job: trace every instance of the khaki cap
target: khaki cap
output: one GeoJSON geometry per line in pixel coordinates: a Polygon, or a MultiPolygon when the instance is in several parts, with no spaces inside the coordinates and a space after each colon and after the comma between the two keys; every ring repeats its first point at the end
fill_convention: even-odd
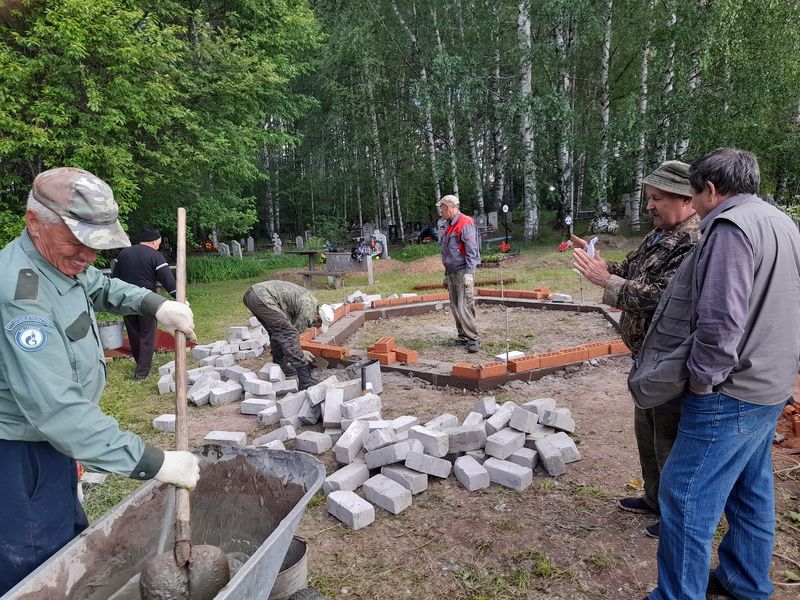
{"type": "Polygon", "coordinates": [[[657,169],[643,179],[643,184],[674,194],[687,197],[691,197],[692,193],[689,182],[689,171],[690,165],[684,162],[672,160],[663,162],[657,169]]]}
{"type": "Polygon", "coordinates": [[[446,195],[439,200],[436,204],[437,209],[444,204],[455,208],[459,207],[460,203],[459,199],[454,195],[446,195]]]}
{"type": "Polygon", "coordinates": [[[81,243],[93,249],[101,250],[131,246],[130,241],[118,220],[119,209],[110,187],[105,182],[88,171],[71,167],[61,167],[42,172],[33,180],[32,193],[34,198],[60,216],[62,220],[81,243]]]}

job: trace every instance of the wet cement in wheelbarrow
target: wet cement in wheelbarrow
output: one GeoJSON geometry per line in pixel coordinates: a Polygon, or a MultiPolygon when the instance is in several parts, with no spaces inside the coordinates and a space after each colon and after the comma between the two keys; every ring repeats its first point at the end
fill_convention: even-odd
{"type": "MultiPolygon", "coordinates": [[[[261,474],[241,456],[206,465],[198,486],[192,495],[192,544],[211,544],[219,547],[228,555],[231,566],[238,570],[298,503],[306,492],[303,486],[261,474]]],[[[67,589],[67,583],[77,570],[83,571],[80,582],[72,588],[69,599],[102,600],[139,600],[138,573],[131,570],[137,565],[141,568],[157,547],[170,491],[166,486],[154,487],[148,498],[115,521],[106,534],[96,531],[91,537],[91,542],[80,562],[68,571],[54,572],[47,589],[23,596],[18,600],[49,600],[62,595],[56,591],[67,589]]],[[[171,538],[166,545],[167,550],[175,544],[171,538]]]]}

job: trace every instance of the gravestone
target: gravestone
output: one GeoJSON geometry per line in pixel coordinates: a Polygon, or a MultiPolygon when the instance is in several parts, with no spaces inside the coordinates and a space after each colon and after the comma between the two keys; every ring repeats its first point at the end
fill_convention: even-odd
{"type": "Polygon", "coordinates": [[[376,226],[368,222],[369,223],[364,223],[361,229],[361,238],[368,240],[372,234],[376,226]]]}
{"type": "Polygon", "coordinates": [[[487,219],[486,215],[475,215],[474,220],[476,227],[483,228],[487,227],[487,219]]]}
{"type": "Polygon", "coordinates": [[[246,251],[251,254],[255,252],[255,244],[254,239],[251,235],[246,238],[246,251]]]}
{"type": "Polygon", "coordinates": [[[382,252],[380,258],[385,259],[389,259],[388,246],[388,240],[386,236],[376,228],[371,236],[375,238],[376,243],[380,243],[382,247],[382,252]]]}
{"type": "Polygon", "coordinates": [[[222,256],[230,256],[230,249],[228,245],[223,242],[219,242],[218,245],[219,251],[222,256]]]}
{"type": "Polygon", "coordinates": [[[492,227],[495,231],[498,227],[498,211],[490,211],[487,216],[488,225],[492,227]]]}
{"type": "Polygon", "coordinates": [[[304,240],[303,236],[299,235],[295,237],[295,242],[296,248],[300,249],[304,247],[304,240]]]}
{"type": "Polygon", "coordinates": [[[273,253],[277,255],[282,254],[282,241],[277,233],[272,233],[273,249],[273,253]]]}
{"type": "Polygon", "coordinates": [[[232,256],[241,259],[243,258],[242,253],[242,248],[241,243],[235,240],[232,240],[231,245],[232,256]]]}

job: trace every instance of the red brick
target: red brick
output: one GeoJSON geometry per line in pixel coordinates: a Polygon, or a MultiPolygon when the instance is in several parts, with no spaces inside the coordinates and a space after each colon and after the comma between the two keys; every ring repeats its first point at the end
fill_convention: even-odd
{"type": "Polygon", "coordinates": [[[607,340],[604,342],[596,342],[583,345],[587,350],[588,354],[587,358],[590,359],[598,357],[607,355],[609,354],[610,344],[607,340]]]}
{"type": "Polygon", "coordinates": [[[315,337],[316,333],[316,328],[308,328],[302,332],[299,337],[301,341],[310,341],[315,337]]]}
{"type": "Polygon", "coordinates": [[[380,364],[385,365],[390,365],[397,362],[397,357],[395,352],[393,351],[387,353],[383,353],[371,351],[367,353],[370,360],[379,360],[380,364]]]}
{"type": "Polygon", "coordinates": [[[480,377],[480,371],[477,365],[462,363],[457,363],[453,365],[452,372],[452,376],[465,379],[474,380],[478,380],[480,377]]]}
{"type": "Polygon", "coordinates": [[[630,351],[621,339],[610,340],[609,345],[610,345],[609,352],[611,354],[622,354],[627,353],[630,351]]]}
{"type": "Polygon", "coordinates": [[[395,354],[398,361],[408,364],[413,364],[418,362],[418,352],[408,349],[399,347],[394,349],[395,354]]]}
{"type": "Polygon", "coordinates": [[[363,303],[354,303],[347,305],[349,309],[348,313],[355,311],[360,311],[365,309],[365,304],[363,303]]]}
{"type": "Polygon", "coordinates": [[[336,359],[341,360],[347,357],[348,353],[348,349],[344,347],[332,345],[323,345],[323,347],[321,350],[321,356],[324,358],[336,359]]]}
{"type": "Polygon", "coordinates": [[[508,361],[508,370],[513,373],[518,373],[538,369],[541,367],[541,360],[539,355],[529,355],[521,358],[508,361]]]}
{"type": "Polygon", "coordinates": [[[484,364],[480,366],[479,379],[484,379],[502,376],[506,374],[507,370],[506,363],[498,361],[484,364]]]}
{"type": "Polygon", "coordinates": [[[396,345],[395,337],[385,337],[376,341],[372,346],[368,347],[368,350],[372,350],[378,353],[386,353],[390,352],[394,350],[396,345]]]}
{"type": "Polygon", "coordinates": [[[386,300],[374,300],[372,303],[372,307],[375,308],[390,306],[391,302],[392,301],[386,300]]]}

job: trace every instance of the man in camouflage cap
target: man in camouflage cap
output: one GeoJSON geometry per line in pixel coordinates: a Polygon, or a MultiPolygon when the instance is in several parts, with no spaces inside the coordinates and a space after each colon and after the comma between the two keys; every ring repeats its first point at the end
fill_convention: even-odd
{"type": "Polygon", "coordinates": [[[107,277],[91,265],[99,250],[131,245],[118,221],[118,208],[109,185],[87,171],[69,167],[49,170],[35,177],[27,206],[25,231],[0,251],[0,260],[7,275],[0,280],[0,452],[0,504],[13,518],[0,520],[0,596],[10,589],[88,525],[77,495],[77,460],[90,469],[140,479],[155,479],[190,488],[195,486],[200,472],[196,458],[188,452],[166,452],[144,443],[139,436],[121,430],[115,420],[103,413],[97,405],[105,385],[105,365],[95,312],[154,315],[168,331],[180,330],[194,338],[192,311],[184,304],[167,300],[149,290],[107,277]]]}
{"type": "MultiPolygon", "coordinates": [[[[621,261],[605,263],[598,252],[592,257],[587,252],[587,242],[573,235],[574,265],[588,280],[604,289],[603,303],[622,309],[620,328],[623,340],[636,358],[662,293],[685,257],[700,238],[699,221],[691,201],[692,192],[689,185],[689,164],[674,160],[665,162],[644,179],[647,206],[654,228],[644,239],[638,248],[621,261]]],[[[617,503],[625,511],[656,516],[660,514],[658,495],[660,476],[676,437],[681,413],[681,404],[677,400],[649,409],[635,408],[634,424],[644,484],[644,493],[642,497],[621,498],[617,503]]],[[[646,535],[657,538],[661,525],[657,522],[645,527],[646,535]]]]}

